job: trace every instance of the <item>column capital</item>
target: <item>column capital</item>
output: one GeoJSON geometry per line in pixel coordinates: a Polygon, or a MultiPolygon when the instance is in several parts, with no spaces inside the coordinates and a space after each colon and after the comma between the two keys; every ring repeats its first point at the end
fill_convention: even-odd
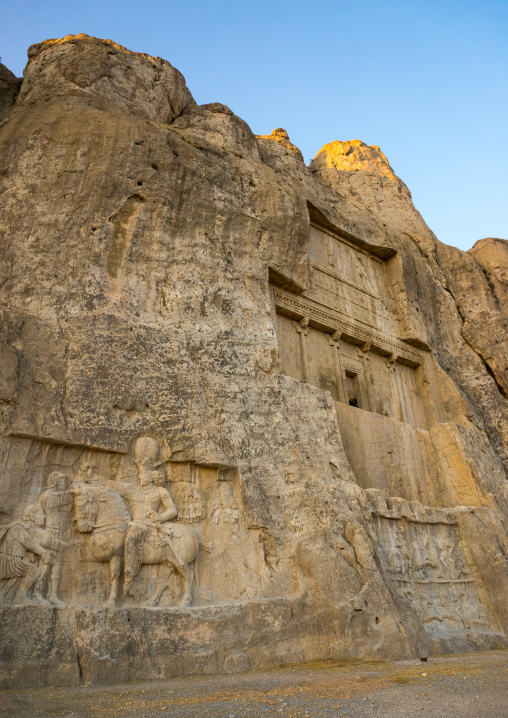
{"type": "Polygon", "coordinates": [[[306,316],[299,321],[295,321],[295,328],[298,333],[302,333],[306,335],[308,332],[309,324],[309,320],[306,316]]]}

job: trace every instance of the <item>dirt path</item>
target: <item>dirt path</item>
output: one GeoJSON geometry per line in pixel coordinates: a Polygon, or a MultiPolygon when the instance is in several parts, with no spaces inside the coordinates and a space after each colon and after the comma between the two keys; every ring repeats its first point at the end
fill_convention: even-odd
{"type": "Polygon", "coordinates": [[[373,716],[387,718],[410,718],[423,716],[435,718],[508,718],[508,651],[491,651],[489,652],[432,658],[428,661],[378,662],[359,661],[308,663],[230,676],[212,676],[171,679],[167,681],[86,688],[37,689],[0,692],[0,717],[17,718],[185,718],[264,718],[280,716],[291,718],[360,718],[373,716]]]}

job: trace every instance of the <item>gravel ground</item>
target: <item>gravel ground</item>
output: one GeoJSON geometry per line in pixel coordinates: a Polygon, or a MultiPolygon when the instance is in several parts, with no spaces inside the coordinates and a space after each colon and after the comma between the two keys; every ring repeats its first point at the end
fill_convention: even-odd
{"type": "Polygon", "coordinates": [[[182,678],[153,682],[96,687],[50,688],[0,692],[0,717],[27,718],[47,717],[62,718],[240,718],[275,718],[279,715],[294,718],[361,718],[365,717],[408,718],[427,716],[434,718],[508,718],[508,651],[497,651],[430,658],[427,663],[414,660],[397,662],[337,661],[301,664],[229,676],[214,676],[182,678]]]}

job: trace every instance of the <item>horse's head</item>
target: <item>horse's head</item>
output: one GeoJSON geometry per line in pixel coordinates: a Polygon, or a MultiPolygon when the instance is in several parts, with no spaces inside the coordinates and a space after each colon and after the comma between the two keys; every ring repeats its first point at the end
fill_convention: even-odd
{"type": "Polygon", "coordinates": [[[83,533],[89,533],[94,529],[96,522],[99,507],[95,500],[93,492],[88,490],[84,485],[71,490],[74,496],[75,518],[78,532],[83,533]]]}

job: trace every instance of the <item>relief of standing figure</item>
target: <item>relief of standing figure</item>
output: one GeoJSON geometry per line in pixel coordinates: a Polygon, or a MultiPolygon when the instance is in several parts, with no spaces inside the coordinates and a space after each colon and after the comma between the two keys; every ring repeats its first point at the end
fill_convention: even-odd
{"type": "MultiPolygon", "coordinates": [[[[46,490],[40,495],[38,502],[44,512],[46,529],[55,541],[68,545],[70,541],[71,521],[71,512],[73,504],[73,496],[68,489],[70,481],[66,475],[54,470],[47,478],[46,490]]],[[[47,598],[53,605],[66,605],[58,597],[59,584],[65,560],[65,551],[60,551],[55,561],[51,566],[48,573],[48,591],[47,598]]]]}

